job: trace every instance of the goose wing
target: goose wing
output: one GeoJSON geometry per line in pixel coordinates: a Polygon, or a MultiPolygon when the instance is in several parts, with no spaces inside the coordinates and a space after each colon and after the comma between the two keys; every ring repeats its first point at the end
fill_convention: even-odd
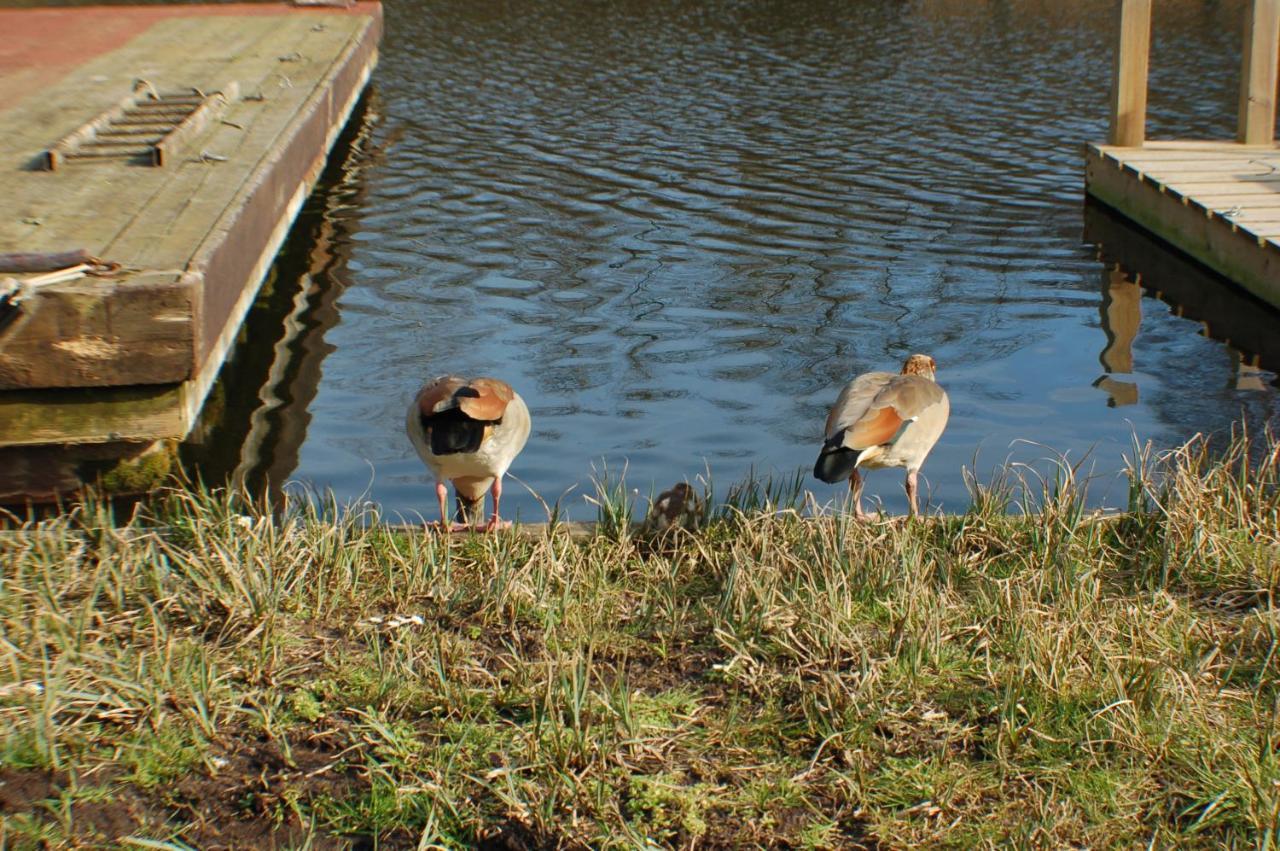
{"type": "Polygon", "coordinates": [[[888,383],[895,377],[895,373],[881,372],[872,372],[860,375],[843,388],[827,417],[824,434],[824,439],[829,442],[843,434],[848,429],[854,426],[868,413],[878,396],[888,383]]]}
{"type": "Polygon", "coordinates": [[[946,404],[946,394],[937,383],[921,376],[884,373],[871,373],[860,377],[846,388],[828,420],[828,443],[838,439],[844,447],[857,450],[892,443],[903,433],[908,425],[927,415],[932,421],[934,410],[946,404]]]}
{"type": "Polygon", "coordinates": [[[470,419],[485,421],[495,421],[501,419],[509,403],[516,395],[510,385],[498,379],[485,377],[469,379],[451,375],[435,378],[421,389],[416,398],[416,405],[420,414],[427,418],[457,408],[470,419]]]}

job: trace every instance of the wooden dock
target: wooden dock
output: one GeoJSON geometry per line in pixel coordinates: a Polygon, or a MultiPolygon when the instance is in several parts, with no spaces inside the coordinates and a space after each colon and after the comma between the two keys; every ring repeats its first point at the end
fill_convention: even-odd
{"type": "Polygon", "coordinates": [[[0,282],[21,296],[0,305],[0,499],[58,494],[77,476],[69,470],[85,459],[146,456],[188,434],[267,271],[377,63],[382,16],[380,4],[361,1],[345,9],[253,4],[0,10],[0,184],[0,253],[44,254],[80,250],[103,262],[66,281],[36,287],[40,275],[0,272],[0,282]]]}
{"type": "Polygon", "coordinates": [[[1120,36],[1113,86],[1110,144],[1090,144],[1086,154],[1087,193],[1271,305],[1280,306],[1280,148],[1275,143],[1277,57],[1280,50],[1280,0],[1253,0],[1246,13],[1237,136],[1234,141],[1147,141],[1145,130],[1148,60],[1151,20],[1151,0],[1120,0],[1120,36]]]}
{"type": "MultiPolygon", "coordinates": [[[[1166,244],[1107,205],[1088,202],[1084,212],[1084,239],[1097,247],[1101,268],[1101,320],[1108,343],[1099,357],[1107,373],[1095,386],[1116,383],[1129,386],[1114,394],[1111,403],[1118,406],[1137,399],[1137,386],[1123,377],[1134,370],[1132,347],[1143,322],[1143,291],[1166,304],[1171,313],[1199,325],[1201,334],[1222,343],[1233,366],[1231,384],[1238,389],[1261,390],[1264,385],[1260,370],[1280,371],[1280,313],[1236,284],[1180,252],[1169,251],[1166,244]]],[[[1146,300],[1146,310],[1152,310],[1152,301],[1146,300]]]]}

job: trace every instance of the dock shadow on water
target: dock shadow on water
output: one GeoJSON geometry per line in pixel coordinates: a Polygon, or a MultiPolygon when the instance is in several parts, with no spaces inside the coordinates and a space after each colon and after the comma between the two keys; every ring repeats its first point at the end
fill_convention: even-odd
{"type": "MultiPolygon", "coordinates": [[[[428,478],[403,433],[403,408],[419,382],[444,371],[501,376],[521,392],[533,414],[533,435],[511,472],[549,503],[570,490],[568,519],[591,519],[592,465],[626,470],[639,498],[710,470],[721,493],[749,476],[811,469],[824,416],[842,384],[861,371],[892,368],[914,350],[933,354],[952,403],[952,422],[923,469],[922,491],[933,510],[962,511],[970,501],[965,470],[1064,456],[1093,470],[1095,502],[1124,505],[1123,462],[1135,439],[1165,448],[1243,421],[1255,429],[1280,415],[1275,314],[1083,200],[1082,142],[1104,138],[1115,19],[1111,0],[1067,4],[934,2],[906,8],[894,0],[773,4],[626,2],[590,10],[565,2],[519,2],[502,10],[461,0],[404,0],[390,12],[373,105],[306,205],[195,431],[178,452],[185,467],[211,484],[228,479],[274,495],[290,478],[381,504],[387,517],[414,517],[432,504],[428,478]]],[[[1151,138],[1231,138],[1242,0],[1214,4],[1169,0],[1155,20],[1151,138]]],[[[900,475],[873,472],[866,491],[894,514],[905,510],[900,475]]],[[[543,519],[542,503],[513,482],[502,505],[524,520],[543,519]]],[[[820,503],[842,494],[808,480],[820,503]]]]}

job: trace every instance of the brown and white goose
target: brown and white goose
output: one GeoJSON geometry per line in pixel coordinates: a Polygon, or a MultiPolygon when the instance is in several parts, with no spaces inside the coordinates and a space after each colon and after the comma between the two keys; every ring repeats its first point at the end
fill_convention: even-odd
{"type": "Polygon", "coordinates": [[[493,378],[467,378],[447,374],[428,382],[416,395],[407,412],[406,430],[419,455],[435,476],[442,529],[460,531],[479,527],[485,492],[492,492],[494,512],[484,529],[491,532],[502,524],[499,513],[502,478],[527,441],[531,428],[531,419],[524,401],[506,382],[493,378]],[[446,479],[453,483],[457,500],[457,522],[451,524],[448,516],[446,479]]]}
{"type": "Polygon", "coordinates": [[[815,477],[829,484],[849,479],[857,519],[867,518],[860,501],[862,482],[859,468],[906,467],[906,486],[911,515],[917,515],[917,474],[929,453],[943,432],[949,416],[949,401],[946,393],[935,381],[936,361],[927,355],[913,354],[906,361],[900,374],[875,371],[858,376],[842,390],[826,421],[825,441],[814,468],[815,477]]]}

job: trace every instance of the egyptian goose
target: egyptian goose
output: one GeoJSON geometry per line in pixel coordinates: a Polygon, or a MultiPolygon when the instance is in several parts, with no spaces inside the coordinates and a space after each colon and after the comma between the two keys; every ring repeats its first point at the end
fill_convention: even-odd
{"type": "Polygon", "coordinates": [[[826,421],[825,441],[814,468],[814,476],[827,484],[849,479],[857,519],[867,519],[860,502],[862,481],[858,468],[906,467],[906,486],[911,515],[917,515],[917,474],[929,453],[943,432],[949,416],[949,401],[946,393],[935,381],[936,361],[927,355],[913,354],[906,360],[901,373],[873,372],[860,375],[842,390],[826,421]]]}
{"type": "Polygon", "coordinates": [[[526,443],[531,427],[530,414],[522,398],[506,382],[493,378],[467,378],[447,374],[428,382],[415,396],[407,411],[406,430],[419,455],[434,474],[443,530],[459,531],[478,528],[486,489],[493,495],[493,513],[484,530],[491,531],[502,525],[499,510],[503,476],[526,443]],[[453,483],[457,499],[457,522],[451,524],[448,516],[446,479],[453,483]]]}

